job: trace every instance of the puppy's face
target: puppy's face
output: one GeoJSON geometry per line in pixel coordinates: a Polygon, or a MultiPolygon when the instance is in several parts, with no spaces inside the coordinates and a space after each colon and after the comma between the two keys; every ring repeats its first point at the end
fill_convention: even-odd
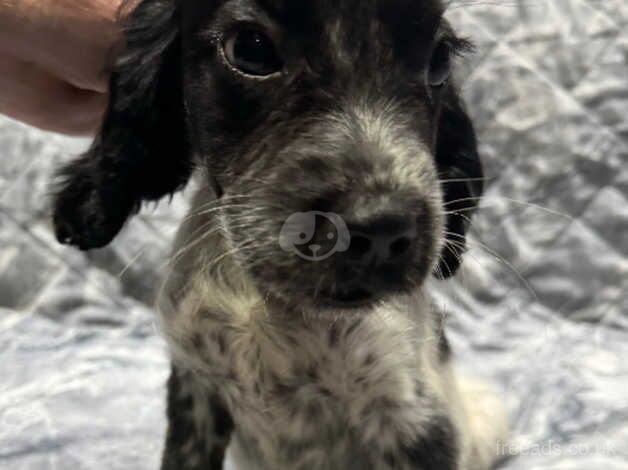
{"type": "Polygon", "coordinates": [[[85,248],[107,244],[139,201],[158,198],[186,181],[192,167],[198,167],[220,201],[219,216],[229,251],[256,282],[263,293],[297,305],[349,307],[367,305],[393,293],[414,289],[441,263],[441,271],[454,272],[458,263],[457,249],[444,247],[445,232],[461,237],[450,241],[457,247],[463,247],[466,217],[452,217],[455,210],[469,210],[476,198],[454,202],[481,193],[481,183],[472,188],[468,177],[481,177],[473,129],[449,81],[453,57],[469,45],[455,36],[443,18],[443,8],[439,0],[221,0],[143,0],[130,17],[128,51],[119,63],[112,78],[112,104],[103,128],[88,157],[98,161],[98,166],[86,159],[66,169],[67,181],[56,204],[57,231],[60,238],[85,248]],[[147,178],[141,168],[152,167],[155,178],[147,178]]]}
{"type": "Polygon", "coordinates": [[[464,43],[455,38],[442,19],[442,9],[438,1],[379,0],[295,1],[230,0],[222,2],[190,2],[183,9],[184,95],[195,148],[208,177],[225,200],[223,219],[233,251],[265,292],[290,300],[321,305],[355,305],[373,301],[388,293],[415,288],[433,269],[443,246],[444,207],[435,159],[436,132],[443,95],[448,86],[452,57],[464,43]],[[298,251],[287,248],[286,239],[294,246],[306,245],[298,251]]]}

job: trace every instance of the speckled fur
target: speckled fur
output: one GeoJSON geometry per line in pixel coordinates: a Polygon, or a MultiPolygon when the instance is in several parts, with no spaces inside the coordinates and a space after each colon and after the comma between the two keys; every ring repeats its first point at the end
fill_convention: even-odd
{"type": "MultiPolygon", "coordinates": [[[[219,449],[226,445],[224,436],[216,434],[209,405],[225,408],[235,424],[230,451],[239,469],[272,470],[407,469],[436,470],[460,469],[481,470],[489,468],[495,460],[496,443],[506,435],[503,411],[487,387],[466,401],[459,391],[468,387],[453,376],[449,360],[443,361],[439,351],[440,321],[423,289],[382,302],[371,308],[349,312],[283,311],[263,298],[248,275],[229,257],[207,272],[207,259],[198,256],[206,246],[219,254],[223,235],[216,234],[177,260],[163,289],[159,304],[161,325],[172,350],[174,368],[183,379],[189,402],[190,435],[179,441],[184,448],[177,467],[165,465],[165,470],[208,468],[197,465],[212,447],[194,444],[200,439],[209,439],[219,449]]],[[[208,223],[204,217],[191,217],[182,229],[176,246],[185,245],[191,232],[208,223]]],[[[195,205],[202,204],[210,196],[207,190],[200,190],[195,205]]]]}
{"type": "Polygon", "coordinates": [[[177,238],[170,268],[158,302],[161,327],[170,345],[173,367],[168,386],[168,430],[162,470],[221,470],[227,449],[242,470],[487,470],[494,461],[498,442],[506,433],[499,403],[484,386],[454,378],[440,318],[432,308],[425,286],[429,276],[451,277],[459,264],[469,217],[482,191],[482,172],[473,126],[453,83],[429,81],[435,55],[439,65],[467,46],[443,19],[444,4],[436,0],[126,0],[126,50],[113,68],[109,106],[103,127],[86,155],[62,169],[53,219],[58,240],[86,250],[108,244],[143,201],[156,200],[183,187],[194,174],[201,187],[177,238]],[[387,266],[351,265],[337,255],[315,262],[306,261],[279,246],[281,225],[295,213],[332,212],[354,227],[391,215],[414,226],[405,251],[387,266]],[[278,71],[265,76],[245,74],[225,57],[225,39],[252,25],[273,40],[282,61],[278,71]],[[366,302],[338,307],[356,291],[366,302]],[[446,57],[439,57],[437,45],[446,46],[446,57]]]}
{"type": "MultiPolygon", "coordinates": [[[[360,3],[358,17],[348,14],[349,1],[336,3],[337,13],[329,3],[331,21],[321,31],[321,61],[335,80],[314,90],[311,98],[322,103],[315,113],[274,108],[226,154],[234,156],[229,161],[217,162],[210,144],[198,154],[197,175],[201,187],[176,241],[172,265],[159,300],[160,322],[171,349],[176,387],[170,386],[171,401],[184,392],[189,423],[183,427],[185,437],[167,441],[163,470],[221,468],[222,462],[211,457],[225,453],[226,442],[239,470],[486,470],[494,463],[498,440],[505,436],[504,416],[490,393],[471,393],[480,389],[455,379],[449,359],[442,356],[442,325],[424,289],[425,281],[435,271],[445,246],[446,211],[438,164],[433,155],[433,97],[415,95],[399,96],[402,73],[391,50],[375,40],[368,56],[348,38],[348,30],[378,36],[386,34],[382,22],[373,20],[373,3],[360,3]],[[315,300],[319,292],[336,285],[334,257],[312,264],[278,248],[278,235],[285,218],[323,199],[335,213],[357,220],[366,219],[379,207],[420,207],[421,221],[416,250],[404,278],[404,290],[368,306],[343,310],[321,309],[315,300]],[[216,426],[215,412],[228,416],[233,429],[216,426]],[[366,82],[354,73],[357,65],[374,71],[366,82]]],[[[186,80],[193,126],[203,121],[205,95],[191,84],[205,76],[201,69],[188,71],[186,80]]],[[[181,434],[181,424],[170,420],[170,436],[181,434]]],[[[288,101],[303,98],[297,86],[288,101]]]]}

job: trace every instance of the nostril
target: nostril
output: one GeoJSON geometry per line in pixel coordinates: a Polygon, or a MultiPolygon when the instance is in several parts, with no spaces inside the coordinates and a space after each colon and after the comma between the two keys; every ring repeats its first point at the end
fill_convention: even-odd
{"type": "Polygon", "coordinates": [[[390,246],[390,253],[392,257],[403,255],[408,251],[411,246],[412,242],[410,238],[406,237],[401,237],[394,241],[390,246]]]}
{"type": "Polygon", "coordinates": [[[346,261],[350,264],[381,266],[387,263],[392,264],[401,264],[402,258],[411,252],[418,236],[418,227],[412,216],[384,214],[360,223],[347,223],[351,235],[349,248],[346,254],[346,261]]]}
{"type": "Polygon", "coordinates": [[[363,236],[357,235],[351,236],[351,239],[348,254],[353,257],[358,258],[363,256],[371,250],[372,244],[371,240],[363,236]]]}

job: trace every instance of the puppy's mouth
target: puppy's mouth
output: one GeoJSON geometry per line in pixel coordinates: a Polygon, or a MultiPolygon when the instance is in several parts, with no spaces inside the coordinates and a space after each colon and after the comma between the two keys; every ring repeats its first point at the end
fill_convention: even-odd
{"type": "Polygon", "coordinates": [[[348,308],[346,309],[365,307],[378,300],[379,296],[373,292],[363,287],[356,286],[345,290],[339,290],[338,292],[322,296],[314,299],[316,304],[321,307],[336,308],[348,308]]]}
{"type": "Polygon", "coordinates": [[[324,309],[332,308],[349,309],[355,309],[369,307],[394,295],[410,291],[412,287],[406,283],[400,280],[394,283],[380,279],[373,279],[360,281],[336,286],[332,289],[320,291],[310,291],[310,297],[317,308],[324,309]]]}

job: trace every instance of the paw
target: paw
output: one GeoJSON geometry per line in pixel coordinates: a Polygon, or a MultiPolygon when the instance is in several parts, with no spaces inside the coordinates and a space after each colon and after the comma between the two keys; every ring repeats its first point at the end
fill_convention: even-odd
{"type": "Polygon", "coordinates": [[[124,192],[121,187],[111,187],[108,191],[104,191],[101,184],[93,179],[87,174],[81,172],[72,175],[63,183],[55,198],[53,214],[53,222],[56,238],[60,243],[74,246],[82,250],[101,248],[109,244],[121,230],[124,224],[137,205],[132,195],[124,192]]]}

